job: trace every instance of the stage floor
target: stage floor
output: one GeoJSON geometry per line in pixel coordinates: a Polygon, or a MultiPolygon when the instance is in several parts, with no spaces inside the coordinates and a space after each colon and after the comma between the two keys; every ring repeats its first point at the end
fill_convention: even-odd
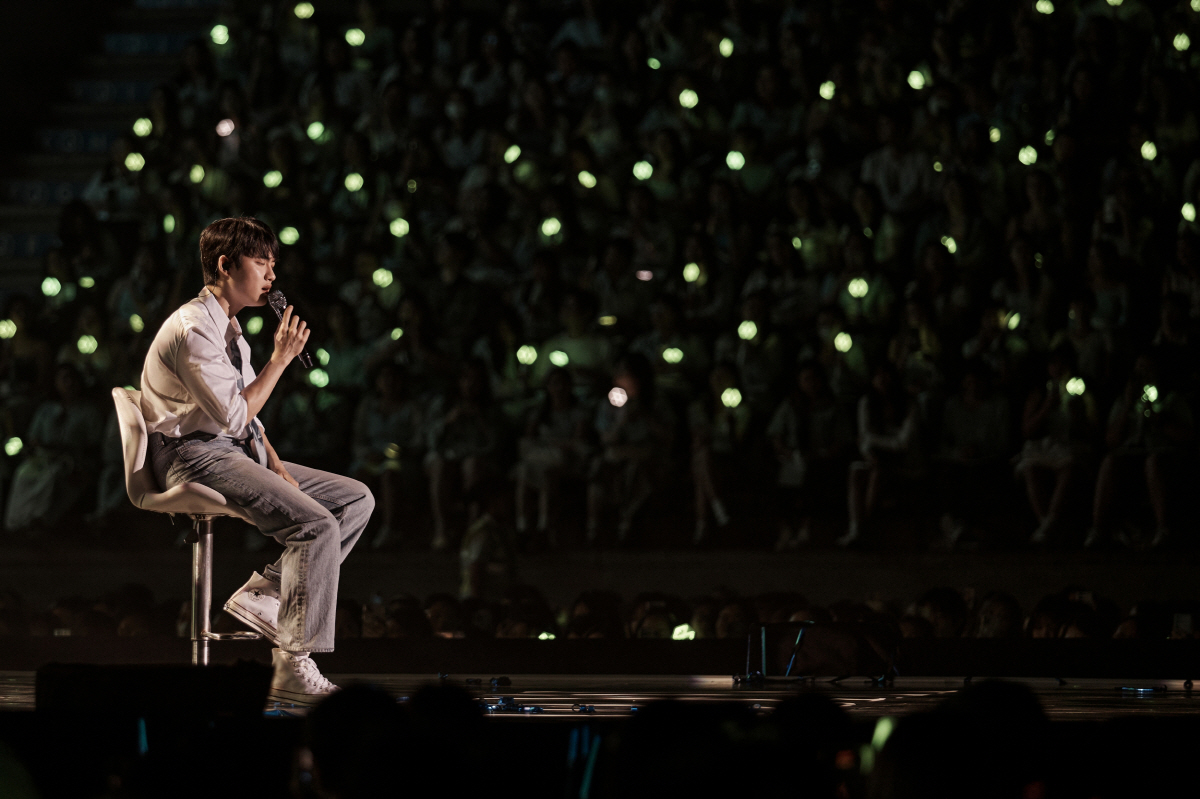
{"type": "MultiPolygon", "coordinates": [[[[728,675],[665,676],[613,675],[507,675],[510,685],[492,685],[493,674],[448,677],[446,684],[461,686],[477,697],[489,717],[498,719],[559,720],[628,717],[649,703],[669,698],[695,702],[727,702],[745,705],[762,714],[769,714],[778,704],[801,691],[814,690],[827,694],[857,719],[900,716],[929,709],[964,685],[963,679],[937,678],[899,678],[889,687],[876,687],[866,678],[846,678],[835,684],[825,680],[802,683],[771,682],[761,687],[738,686],[728,675]]],[[[1022,679],[1039,697],[1049,718],[1055,721],[1100,721],[1121,717],[1148,716],[1184,716],[1200,713],[1200,693],[1187,689],[1183,681],[1089,679],[1060,682],[1054,679],[1022,679]]],[[[369,683],[382,688],[404,703],[422,686],[439,682],[436,674],[333,674],[328,676],[337,684],[369,683]]],[[[0,671],[0,711],[30,711],[35,709],[34,672],[0,671]]],[[[270,715],[303,715],[302,709],[276,706],[267,709],[270,715]]]]}

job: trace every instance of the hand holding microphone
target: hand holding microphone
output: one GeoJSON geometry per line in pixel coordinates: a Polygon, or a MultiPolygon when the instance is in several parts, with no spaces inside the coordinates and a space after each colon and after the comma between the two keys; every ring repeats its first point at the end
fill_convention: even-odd
{"type": "Polygon", "coordinates": [[[293,307],[288,305],[286,298],[280,290],[272,289],[268,295],[268,302],[279,319],[280,323],[274,335],[275,352],[285,364],[293,357],[297,358],[305,369],[312,368],[313,360],[305,346],[311,333],[304,322],[295,315],[293,307]]]}

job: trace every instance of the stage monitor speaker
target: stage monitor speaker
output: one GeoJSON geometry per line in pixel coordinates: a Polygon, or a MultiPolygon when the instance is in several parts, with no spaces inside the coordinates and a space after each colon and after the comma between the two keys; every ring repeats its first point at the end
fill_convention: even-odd
{"type": "Polygon", "coordinates": [[[37,670],[35,686],[36,710],[41,711],[83,713],[131,716],[174,716],[215,718],[260,716],[265,706],[272,676],[272,668],[253,662],[240,661],[233,666],[147,665],[118,666],[79,664],[49,664],[37,670]]]}

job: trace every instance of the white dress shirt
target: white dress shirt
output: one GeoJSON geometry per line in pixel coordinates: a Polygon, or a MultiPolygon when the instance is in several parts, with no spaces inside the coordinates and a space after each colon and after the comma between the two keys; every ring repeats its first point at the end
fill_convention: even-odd
{"type": "Polygon", "coordinates": [[[182,306],[166,319],[150,346],[141,377],[141,408],[149,432],[175,438],[199,431],[241,440],[251,436],[247,403],[238,386],[238,373],[230,358],[229,347],[232,343],[239,347],[242,365],[241,376],[243,385],[249,385],[257,377],[251,365],[250,349],[235,318],[229,318],[210,289],[204,288],[198,296],[182,306]]]}

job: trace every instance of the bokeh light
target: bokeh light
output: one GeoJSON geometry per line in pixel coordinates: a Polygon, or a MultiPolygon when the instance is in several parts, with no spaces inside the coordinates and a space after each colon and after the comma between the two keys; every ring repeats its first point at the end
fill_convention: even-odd
{"type": "Polygon", "coordinates": [[[536,362],[538,355],[536,348],[532,345],[525,344],[518,348],[516,355],[518,362],[524,365],[531,365],[536,362]]]}

